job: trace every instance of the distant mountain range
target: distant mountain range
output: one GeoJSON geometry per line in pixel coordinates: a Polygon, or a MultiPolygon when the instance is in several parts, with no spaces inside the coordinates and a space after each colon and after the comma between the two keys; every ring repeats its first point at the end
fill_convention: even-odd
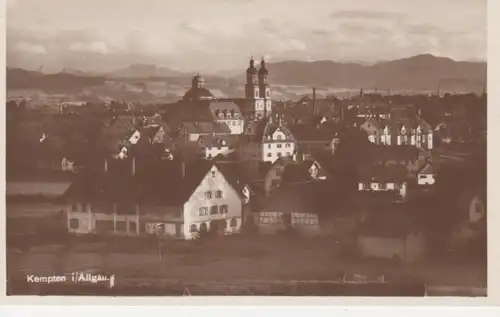
{"type": "Polygon", "coordinates": [[[268,64],[269,82],[287,85],[313,85],[323,87],[348,88],[377,88],[381,90],[412,90],[419,91],[436,90],[439,86],[442,90],[462,92],[480,91],[486,86],[486,78],[487,66],[486,62],[458,62],[451,59],[425,54],[403,59],[379,63],[369,66],[353,63],[339,63],[331,61],[302,62],[298,61],[286,61],[268,64]]]}
{"type": "MultiPolygon", "coordinates": [[[[389,89],[393,91],[436,91],[439,87],[442,91],[461,92],[481,92],[486,85],[487,63],[483,62],[455,61],[449,58],[435,56],[428,54],[424,54],[398,60],[382,62],[372,65],[364,65],[360,63],[340,63],[332,61],[314,61],[310,62],[296,61],[284,61],[272,63],[268,63],[269,80],[272,85],[287,85],[326,88],[358,89],[363,88],[371,90],[377,88],[382,91],[389,89]]],[[[137,64],[105,74],[88,73],[73,69],[66,69],[57,74],[44,74],[16,69],[7,69],[7,89],[23,89],[77,90],[90,86],[98,86],[104,83],[106,77],[114,80],[141,79],[150,79],[159,80],[168,78],[171,83],[173,78],[185,84],[193,74],[153,65],[137,64]]],[[[224,77],[240,84],[245,82],[245,68],[243,67],[239,75],[235,76],[236,71],[222,71],[213,77],[205,73],[207,85],[213,79],[224,77]]]]}
{"type": "Polygon", "coordinates": [[[17,68],[7,68],[6,80],[7,90],[12,89],[38,89],[48,93],[69,94],[80,92],[83,88],[92,87],[97,87],[105,84],[106,78],[101,76],[85,76],[68,73],[46,74],[34,71],[28,71],[17,68]]]}

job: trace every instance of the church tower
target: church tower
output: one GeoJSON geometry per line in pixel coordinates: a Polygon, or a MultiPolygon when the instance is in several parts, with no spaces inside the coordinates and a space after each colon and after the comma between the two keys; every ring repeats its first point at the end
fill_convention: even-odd
{"type": "Polygon", "coordinates": [[[263,98],[261,96],[259,89],[258,74],[253,57],[252,57],[250,61],[249,67],[246,72],[245,97],[250,104],[249,106],[252,112],[250,116],[256,119],[263,118],[265,113],[264,102],[263,98]]]}
{"type": "Polygon", "coordinates": [[[271,114],[271,97],[270,88],[268,82],[268,70],[267,70],[264,58],[262,56],[261,64],[260,68],[258,72],[258,77],[260,96],[263,99],[265,111],[267,116],[271,114]]]}

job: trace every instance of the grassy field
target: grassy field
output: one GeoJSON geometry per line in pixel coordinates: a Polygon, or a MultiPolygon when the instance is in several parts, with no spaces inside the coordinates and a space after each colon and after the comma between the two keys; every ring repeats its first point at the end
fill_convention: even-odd
{"type": "Polygon", "coordinates": [[[337,280],[344,272],[349,275],[378,276],[384,274],[387,281],[417,280],[424,283],[481,287],[486,286],[486,272],[485,265],[431,261],[412,265],[405,265],[387,261],[349,259],[340,255],[340,247],[330,238],[304,238],[284,236],[259,236],[239,235],[204,241],[202,246],[194,242],[166,241],[162,243],[162,258],[158,254],[158,245],[155,241],[117,240],[105,244],[101,242],[79,241],[74,243],[70,251],[62,252],[59,245],[47,245],[35,246],[21,254],[8,247],[8,262],[11,268],[20,274],[25,273],[40,274],[65,274],[77,271],[109,272],[118,278],[165,279],[174,279],[190,282],[218,281],[259,280],[337,280]]]}

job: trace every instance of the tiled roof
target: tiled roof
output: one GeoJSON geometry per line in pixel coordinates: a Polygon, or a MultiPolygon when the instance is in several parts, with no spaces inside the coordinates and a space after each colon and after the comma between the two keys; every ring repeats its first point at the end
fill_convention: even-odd
{"type": "Polygon", "coordinates": [[[334,132],[332,130],[322,126],[318,127],[306,124],[296,124],[294,125],[290,125],[290,130],[295,139],[300,142],[313,141],[332,141],[334,136],[334,132]]]}
{"type": "Polygon", "coordinates": [[[408,171],[403,165],[397,164],[395,165],[382,166],[380,165],[371,166],[363,165],[358,167],[358,182],[399,182],[404,181],[408,179],[408,171]]]}
{"type": "Polygon", "coordinates": [[[308,212],[318,214],[330,214],[335,212],[335,201],[337,193],[336,189],[332,187],[332,183],[328,181],[313,181],[309,182],[293,183],[284,184],[274,191],[264,204],[264,210],[282,211],[284,213],[299,209],[303,212],[308,212]]]}
{"type": "Polygon", "coordinates": [[[231,135],[201,135],[198,140],[201,141],[201,145],[204,146],[210,146],[214,147],[221,146],[234,147],[234,146],[237,141],[237,136],[231,135]]]}
{"type": "Polygon", "coordinates": [[[239,119],[242,119],[242,116],[240,108],[235,102],[231,101],[211,101],[209,104],[209,108],[212,113],[218,118],[219,118],[219,113],[225,115],[220,119],[224,119],[229,118],[234,116],[238,116],[239,119]],[[228,116],[230,117],[225,117],[228,116]]]}
{"type": "Polygon", "coordinates": [[[184,177],[183,173],[183,163],[179,160],[135,159],[135,174],[133,174],[133,160],[129,159],[122,160],[107,160],[107,172],[104,171],[104,161],[97,161],[92,168],[88,169],[77,178],[62,197],[68,200],[75,200],[91,202],[107,202],[153,203],[164,205],[180,205],[188,199],[214,164],[219,168],[230,184],[236,188],[243,185],[239,177],[228,165],[205,160],[198,160],[184,165],[184,177]]]}
{"type": "Polygon", "coordinates": [[[434,174],[435,172],[435,171],[432,164],[431,163],[427,163],[422,169],[422,170],[419,171],[419,174],[434,174]]]}
{"type": "Polygon", "coordinates": [[[228,134],[232,133],[229,127],[226,123],[222,122],[185,122],[181,125],[189,131],[189,133],[205,133],[228,134]]]}

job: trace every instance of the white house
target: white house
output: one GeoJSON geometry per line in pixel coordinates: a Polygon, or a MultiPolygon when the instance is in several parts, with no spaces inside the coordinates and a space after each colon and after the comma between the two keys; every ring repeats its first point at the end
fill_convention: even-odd
{"type": "Polygon", "coordinates": [[[199,231],[213,231],[217,234],[230,234],[240,232],[243,219],[243,204],[249,201],[244,192],[246,187],[224,164],[220,165],[207,161],[200,161],[187,166],[176,161],[162,161],[163,166],[151,168],[151,162],[139,164],[132,160],[120,160],[121,162],[108,162],[105,167],[104,176],[112,179],[103,183],[83,182],[74,182],[66,194],[69,202],[67,209],[68,227],[69,232],[80,234],[120,234],[129,235],[154,234],[181,239],[193,239],[199,231]],[[129,186],[136,182],[139,186],[129,186]],[[149,171],[144,169],[149,164],[149,171]]]}
{"type": "Polygon", "coordinates": [[[358,170],[358,192],[381,193],[393,193],[404,199],[407,195],[408,185],[408,172],[403,165],[390,165],[386,166],[380,166],[360,167],[358,170]]]}
{"type": "Polygon", "coordinates": [[[434,185],[435,183],[435,172],[433,167],[431,163],[429,161],[422,169],[418,174],[418,178],[417,181],[418,185],[434,185]]]}
{"type": "Polygon", "coordinates": [[[61,162],[61,170],[64,172],[73,172],[74,170],[74,161],[68,160],[67,158],[63,158],[61,162]]]}

